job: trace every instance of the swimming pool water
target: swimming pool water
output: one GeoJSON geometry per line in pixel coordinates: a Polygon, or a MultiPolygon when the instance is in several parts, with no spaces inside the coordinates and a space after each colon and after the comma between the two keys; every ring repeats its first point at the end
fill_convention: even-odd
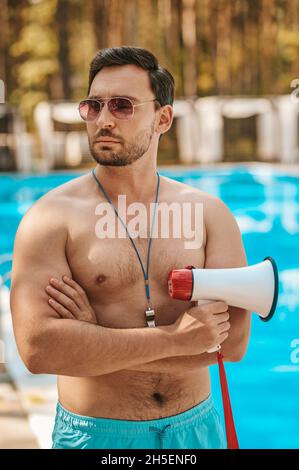
{"type": "MultiPolygon", "coordinates": [[[[184,169],[168,170],[160,169],[160,173],[186,183],[220,197],[229,207],[235,216],[241,230],[249,264],[255,264],[270,255],[276,260],[280,278],[280,289],[277,309],[273,319],[268,323],[262,322],[257,316],[253,315],[250,341],[245,358],[240,363],[225,363],[240,448],[299,448],[299,284],[299,178],[272,170],[268,167],[245,167],[211,170],[184,169]]],[[[34,201],[53,188],[79,175],[78,173],[52,173],[47,175],[27,176],[8,174],[0,176],[0,276],[10,270],[11,264],[7,256],[12,253],[14,236],[21,218],[34,201]]],[[[211,367],[213,393],[218,409],[222,414],[222,408],[217,366],[211,367]]]]}

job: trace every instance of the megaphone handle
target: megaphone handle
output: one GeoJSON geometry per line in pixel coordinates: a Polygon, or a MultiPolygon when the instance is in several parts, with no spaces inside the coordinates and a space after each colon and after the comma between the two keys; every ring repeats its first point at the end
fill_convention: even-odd
{"type": "MultiPolygon", "coordinates": [[[[206,351],[209,353],[217,352],[220,351],[221,347],[221,345],[219,344],[214,347],[206,351]]],[[[201,299],[197,301],[198,306],[199,305],[209,303],[211,302],[211,300],[201,299]]]]}

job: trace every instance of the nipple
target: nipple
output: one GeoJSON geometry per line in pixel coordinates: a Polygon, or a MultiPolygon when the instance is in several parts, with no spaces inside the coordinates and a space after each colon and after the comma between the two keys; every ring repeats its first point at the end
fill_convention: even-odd
{"type": "Polygon", "coordinates": [[[102,274],[101,274],[97,277],[97,281],[100,285],[101,284],[104,282],[105,282],[106,278],[106,276],[102,274]]]}

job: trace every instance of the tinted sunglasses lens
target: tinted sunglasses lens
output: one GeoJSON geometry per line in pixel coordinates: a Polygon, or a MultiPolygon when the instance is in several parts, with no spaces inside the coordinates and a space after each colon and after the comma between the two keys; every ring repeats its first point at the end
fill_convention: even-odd
{"type": "Polygon", "coordinates": [[[133,115],[133,106],[130,100],[129,100],[125,98],[113,98],[109,100],[108,105],[109,111],[118,119],[127,119],[133,115]]]}
{"type": "Polygon", "coordinates": [[[88,100],[80,102],[79,107],[79,112],[82,119],[86,121],[92,121],[96,119],[97,119],[98,115],[101,110],[101,105],[98,101],[94,100],[88,100]]]}

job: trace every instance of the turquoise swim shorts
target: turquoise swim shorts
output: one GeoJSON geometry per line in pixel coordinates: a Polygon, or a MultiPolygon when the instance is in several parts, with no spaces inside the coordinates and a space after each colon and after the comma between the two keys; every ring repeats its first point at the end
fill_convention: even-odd
{"type": "Polygon", "coordinates": [[[122,420],[106,418],[96,418],[79,415],[68,411],[58,402],[54,429],[52,435],[53,444],[51,449],[209,449],[222,449],[227,447],[223,429],[218,412],[215,408],[211,394],[208,398],[194,407],[176,415],[164,418],[151,420],[122,420]]]}

